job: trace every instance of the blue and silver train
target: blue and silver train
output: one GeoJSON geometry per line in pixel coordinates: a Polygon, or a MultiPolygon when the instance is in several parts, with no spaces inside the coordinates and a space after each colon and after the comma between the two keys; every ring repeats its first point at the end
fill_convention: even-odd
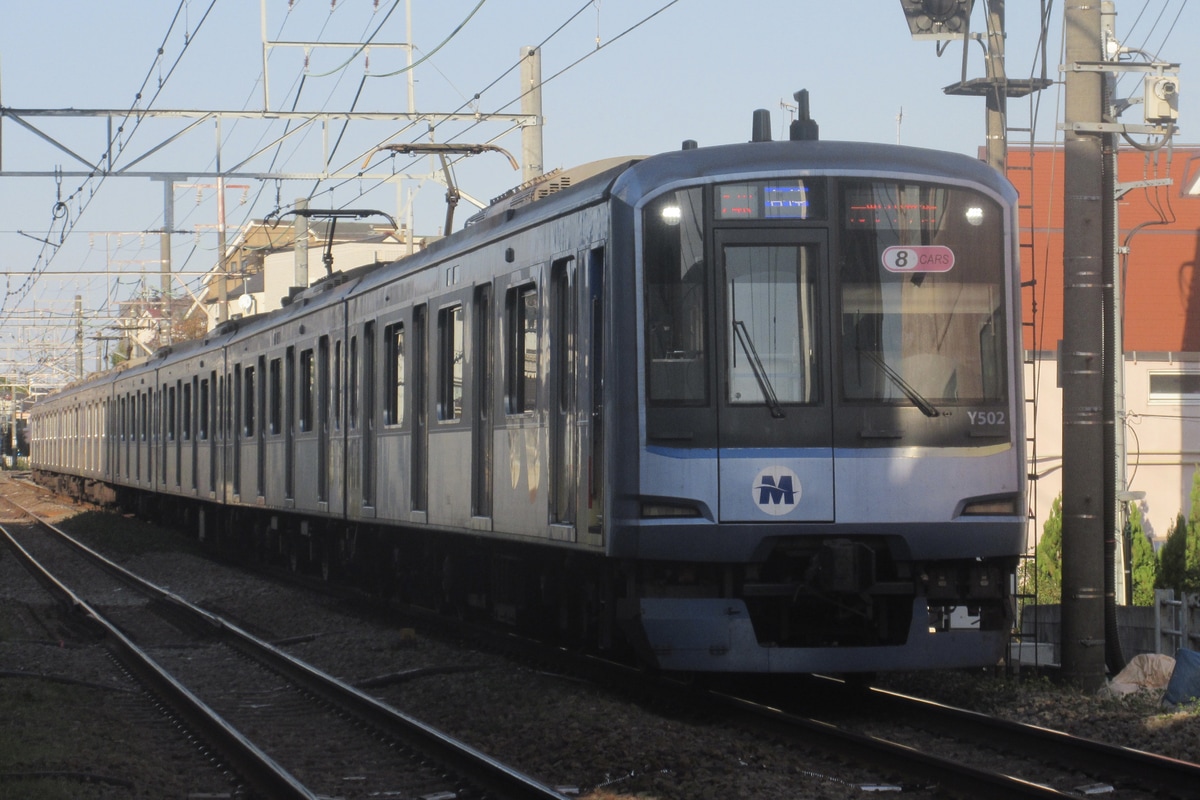
{"type": "Polygon", "coordinates": [[[899,146],[794,140],[697,147],[561,173],[499,199],[464,228],[411,257],[332,276],[298,293],[280,311],[226,322],[208,334],[68,387],[36,405],[31,421],[33,464],[38,480],[62,490],[184,521],[203,539],[365,581],[417,601],[554,629],[601,648],[630,647],[649,664],[672,671],[845,672],[992,665],[1002,659],[1012,623],[1014,573],[1025,540],[1026,502],[1015,191],[1001,175],[970,157],[899,146]]]}

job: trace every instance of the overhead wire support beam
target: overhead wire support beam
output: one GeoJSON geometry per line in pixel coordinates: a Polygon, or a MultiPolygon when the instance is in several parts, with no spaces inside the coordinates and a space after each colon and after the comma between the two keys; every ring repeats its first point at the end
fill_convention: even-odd
{"type": "Polygon", "coordinates": [[[94,118],[157,117],[186,119],[209,118],[234,119],[262,119],[301,120],[316,119],[340,121],[432,121],[436,124],[448,121],[502,121],[522,125],[537,124],[537,116],[529,114],[489,114],[474,112],[435,113],[414,111],[365,112],[361,111],[285,111],[166,109],[149,109],[132,111],[117,109],[23,109],[0,106],[0,116],[16,118],[35,117],[78,118],[94,118]]]}
{"type": "MultiPolygon", "coordinates": [[[[81,171],[12,171],[0,169],[0,177],[84,177],[113,174],[135,177],[157,177],[163,172],[135,172],[131,168],[208,121],[240,120],[291,121],[302,123],[295,128],[301,130],[316,122],[326,125],[332,122],[410,122],[425,121],[435,126],[445,122],[461,121],[474,123],[496,121],[522,127],[538,124],[538,116],[528,114],[510,114],[398,112],[280,111],[169,109],[136,110],[100,109],[31,109],[0,106],[0,127],[7,118],[88,169],[81,171]],[[102,150],[106,162],[111,156],[112,140],[111,131],[114,120],[123,120],[132,117],[192,120],[189,124],[130,161],[119,170],[92,162],[29,120],[42,118],[63,119],[104,119],[108,122],[106,138],[102,150]]],[[[320,173],[235,172],[225,171],[225,177],[240,177],[266,180],[299,179],[307,180],[350,177],[391,178],[395,175],[324,174],[320,173]]],[[[190,171],[182,174],[191,177],[215,177],[217,173],[210,171],[190,171]]],[[[280,139],[293,135],[296,131],[290,131],[280,139]]],[[[5,162],[0,149],[0,166],[5,162]]]]}

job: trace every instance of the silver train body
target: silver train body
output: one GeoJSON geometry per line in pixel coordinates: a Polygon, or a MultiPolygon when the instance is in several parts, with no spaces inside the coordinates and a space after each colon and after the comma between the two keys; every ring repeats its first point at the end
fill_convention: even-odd
{"type": "Polygon", "coordinates": [[[990,665],[1002,658],[1012,621],[1012,585],[1027,526],[1015,194],[1005,179],[978,161],[953,154],[872,144],[790,141],[696,148],[617,163],[542,199],[512,196],[421,254],[318,282],[277,312],[225,323],[206,336],[72,386],[37,404],[32,417],[33,463],[38,479],[71,492],[170,514],[209,537],[385,584],[398,591],[506,620],[534,620],[603,646],[627,645],[663,670],[748,672],[846,672],[990,665]]]}

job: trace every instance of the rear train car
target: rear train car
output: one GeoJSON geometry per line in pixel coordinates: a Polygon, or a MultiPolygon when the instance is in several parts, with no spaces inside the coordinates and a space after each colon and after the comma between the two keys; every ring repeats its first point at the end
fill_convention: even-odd
{"type": "Polygon", "coordinates": [[[1012,625],[1014,575],[1026,527],[1015,192],[999,173],[965,156],[887,145],[786,140],[691,149],[560,174],[499,200],[460,231],[411,258],[325,280],[269,315],[240,320],[142,364],[77,385],[38,404],[33,415],[34,468],[43,482],[163,512],[237,548],[360,580],[423,603],[559,631],[601,648],[629,646],[647,663],[670,671],[845,672],[989,665],[1001,660],[1012,625]]]}

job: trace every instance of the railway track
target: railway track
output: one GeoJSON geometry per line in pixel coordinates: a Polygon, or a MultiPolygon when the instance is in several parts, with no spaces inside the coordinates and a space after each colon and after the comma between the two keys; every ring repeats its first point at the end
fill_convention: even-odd
{"type": "Polygon", "coordinates": [[[1062,774],[1062,784],[1075,794],[1090,792],[1097,794],[1116,793],[1123,798],[1194,798],[1200,783],[1200,765],[1124,747],[1116,746],[1042,727],[1019,723],[877,688],[860,691],[862,707],[873,719],[929,732],[941,741],[978,742],[994,750],[1028,759],[1031,764],[1043,763],[1062,774]],[[1072,785],[1073,779],[1083,779],[1083,783],[1072,785]]]}
{"type": "MultiPolygon", "coordinates": [[[[673,681],[653,681],[643,672],[628,670],[615,680],[613,666],[588,659],[580,660],[553,646],[535,656],[537,670],[560,671],[610,686],[618,679],[629,683],[621,689],[636,698],[669,702],[668,717],[680,709],[699,714],[705,727],[717,720],[720,729],[734,731],[746,741],[767,739],[803,756],[804,769],[863,788],[902,790],[905,797],[931,798],[954,797],[1077,797],[1087,794],[1162,798],[1195,796],[1192,787],[1200,784],[1200,766],[1103,744],[878,690],[848,687],[838,681],[811,683],[796,691],[797,701],[788,700],[785,693],[761,680],[754,682],[757,693],[725,685],[723,693],[673,681]]],[[[503,632],[494,636],[493,650],[519,654],[526,646],[503,632]]],[[[480,632],[460,630],[461,637],[480,643],[480,632]]]]}
{"type": "Polygon", "coordinates": [[[192,732],[208,743],[253,795],[276,798],[399,796],[473,798],[563,798],[558,792],[415,719],[302,662],[236,626],[132,574],[22,509],[33,522],[0,527],[9,545],[59,599],[100,629],[122,664],[155,696],[164,699],[192,732]]]}
{"type": "MultiPolygon", "coordinates": [[[[1116,795],[1126,800],[1192,799],[1200,786],[1200,765],[883,690],[819,676],[778,681],[753,678],[746,684],[718,679],[696,683],[661,677],[601,660],[582,657],[557,647],[534,645],[536,659],[549,670],[558,669],[693,713],[704,708],[725,717],[720,724],[741,724],[761,731],[776,741],[789,740],[799,747],[824,750],[834,760],[853,764],[864,791],[935,797],[978,798],[1057,798],[1116,795]]],[[[525,640],[474,632],[472,638],[488,637],[492,647],[527,658],[525,640]]]]}
{"type": "Polygon", "coordinates": [[[778,694],[752,693],[757,699],[721,691],[708,691],[705,698],[768,729],[807,742],[819,742],[843,755],[896,776],[893,790],[910,790],[916,786],[936,787],[937,795],[967,798],[1056,798],[1111,794],[1126,799],[1193,798],[1200,783],[1200,765],[1163,757],[872,688],[847,687],[837,682],[811,689],[820,699],[817,709],[811,700],[781,702],[778,694]]]}

